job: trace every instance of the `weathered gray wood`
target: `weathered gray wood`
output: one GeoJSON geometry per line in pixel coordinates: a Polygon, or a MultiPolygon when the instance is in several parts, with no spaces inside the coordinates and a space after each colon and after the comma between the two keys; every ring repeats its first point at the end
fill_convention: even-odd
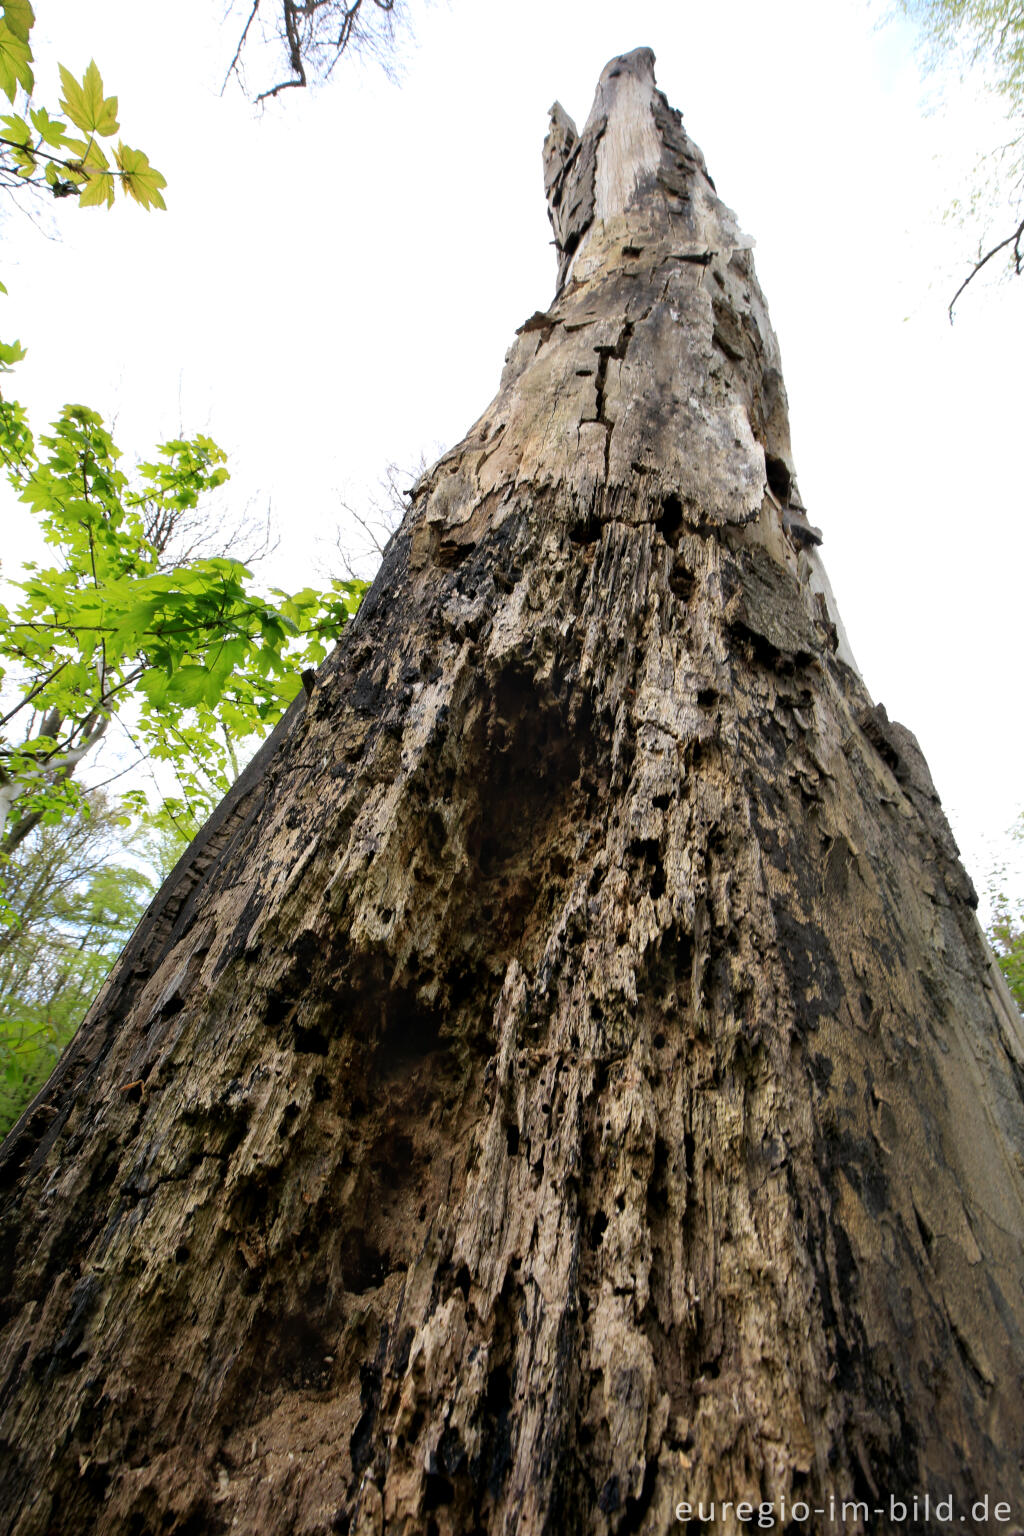
{"type": "MultiPolygon", "coordinates": [[[[423,477],[362,611],[265,758],[162,894],[57,1075],[4,1149],[1,1221],[0,1528],[5,1532],[494,1533],[665,1533],[678,1500],[942,1498],[1023,1501],[1022,1033],[974,917],[975,901],[915,739],[866,696],[839,619],[796,482],[777,345],[743,236],[639,50],[609,65],[582,134],[555,108],[544,163],[562,274],[554,303],[520,327],[496,398],[465,439],[423,477]]],[[[845,1531],[890,1529],[872,1513],[845,1531]]]]}

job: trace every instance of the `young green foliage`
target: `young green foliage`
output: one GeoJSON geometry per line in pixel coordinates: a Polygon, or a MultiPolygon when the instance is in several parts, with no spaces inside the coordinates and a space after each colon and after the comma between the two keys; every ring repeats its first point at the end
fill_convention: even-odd
{"type": "Polygon", "coordinates": [[[142,152],[118,142],[113,151],[113,166],[99,139],[111,139],[119,132],[117,96],[105,96],[101,74],[92,60],[80,81],[64,65],[59,66],[63,118],[31,103],[34,81],[30,33],[35,19],[29,0],[3,0],[0,24],[0,89],[14,107],[20,92],[24,95],[23,110],[0,116],[0,184],[13,192],[26,186],[47,187],[55,198],[77,196],[80,206],[113,206],[117,183],[124,194],[147,208],[166,208],[161,192],[167,183],[142,152]]]}
{"type": "Polygon", "coordinates": [[[0,398],[0,462],[46,544],[48,559],[28,564],[10,587],[13,601],[0,605],[0,826],[6,828],[1,846],[10,852],[38,822],[53,824],[82,804],[75,776],[79,763],[99,745],[114,717],[126,717],[139,750],[175,773],[183,806],[220,797],[237,771],[236,745],[273,727],[301,686],[301,671],[320,662],[361,599],[366,583],[336,580],[326,591],[260,591],[246,566],[231,557],[175,557],[175,540],[203,502],[228,478],[222,451],[205,435],[163,443],[155,457],[128,475],[101,416],[81,405],[66,406],[48,434],[36,438],[19,403],[0,398]]]}

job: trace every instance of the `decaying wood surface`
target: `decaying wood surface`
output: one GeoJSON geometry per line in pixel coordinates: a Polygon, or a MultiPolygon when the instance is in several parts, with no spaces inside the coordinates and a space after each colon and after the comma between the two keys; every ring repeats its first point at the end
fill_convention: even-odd
{"type": "MultiPolygon", "coordinates": [[[[889,1531],[888,1498],[1003,1499],[1024,1514],[1021,1023],[983,944],[971,891],[915,739],[871,702],[856,671],[795,481],[779,355],[744,237],[639,50],[608,65],[583,133],[554,108],[544,171],[561,266],[556,300],[519,327],[496,399],[464,440],[423,477],[363,609],[315,682],[166,885],[56,1075],[4,1147],[1,1226],[0,1527],[5,1533],[347,1533],[352,1536],[669,1532],[679,1501],[865,1499],[841,1529],[889,1531]]],[[[700,1529],[743,1530],[730,1509],[700,1529]]]]}

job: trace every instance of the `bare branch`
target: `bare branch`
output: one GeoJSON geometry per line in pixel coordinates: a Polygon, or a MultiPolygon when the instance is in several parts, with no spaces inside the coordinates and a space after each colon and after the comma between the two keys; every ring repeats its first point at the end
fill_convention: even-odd
{"type": "Polygon", "coordinates": [[[299,78],[281,82],[272,88],[258,94],[255,99],[257,103],[276,97],[281,92],[290,88],[298,88],[305,87],[307,83],[304,71],[300,70],[299,78]]]}
{"type": "MultiPolygon", "coordinates": [[[[273,37],[283,48],[290,76],[255,94],[256,103],[266,102],[285,91],[327,81],[342,55],[351,52],[375,56],[385,63],[394,46],[394,21],[401,11],[399,0],[273,0],[277,25],[273,34],[266,22],[267,8],[260,12],[262,42],[270,43],[273,37]]],[[[257,29],[253,26],[262,0],[254,0],[225,78],[225,86],[233,73],[242,84],[242,56],[256,41],[257,29]]]]}
{"type": "Polygon", "coordinates": [[[341,508],[362,530],[368,542],[368,546],[353,552],[348,546],[341,528],[336,531],[335,546],[347,579],[361,579],[356,562],[364,564],[369,559],[374,559],[374,569],[382,558],[387,544],[405,516],[413,487],[426,468],[426,457],[421,453],[418,464],[413,468],[404,468],[392,461],[386,465],[384,475],[379,481],[381,494],[370,499],[368,512],[361,512],[349,502],[340,501],[341,508]]]}
{"type": "Polygon", "coordinates": [[[143,523],[144,536],[160,555],[158,570],[162,572],[176,569],[202,558],[216,557],[233,559],[246,566],[273,553],[277,543],[271,539],[271,510],[269,504],[262,516],[254,511],[252,500],[232,521],[211,523],[209,513],[203,508],[183,509],[145,502],[138,507],[143,523]]]}
{"type": "Polygon", "coordinates": [[[1021,243],[1024,238],[1024,221],[1022,221],[1014,232],[993,247],[980,258],[954,294],[948,308],[949,319],[952,325],[954,317],[953,311],[958,299],[968,286],[991,259],[1008,247],[1012,246],[1015,275],[1020,275],[1024,264],[1024,252],[1021,247],[1021,243]]]}
{"type": "Polygon", "coordinates": [[[43,678],[5,715],[0,720],[0,726],[5,725],[51,683],[55,680],[68,664],[68,659],[65,659],[55,668],[43,678]]]}

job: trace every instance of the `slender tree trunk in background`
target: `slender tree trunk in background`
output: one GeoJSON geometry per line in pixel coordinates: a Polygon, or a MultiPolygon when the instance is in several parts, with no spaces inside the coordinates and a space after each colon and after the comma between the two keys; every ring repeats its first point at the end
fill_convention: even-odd
{"type": "MultiPolygon", "coordinates": [[[[771,1500],[826,1510],[791,1530],[890,1531],[889,1498],[909,1504],[902,1530],[934,1529],[920,1501],[953,1497],[955,1526],[977,1498],[1024,1516],[1021,1023],[984,945],[970,889],[915,739],[869,700],[854,665],[795,483],[778,351],[744,238],[639,50],[608,66],[583,135],[555,108],[544,163],[562,271],[555,303],[519,328],[496,399],[468,437],[423,477],[364,607],[330,660],[167,882],[61,1067],[3,1148],[0,1509],[3,1533],[346,1533],[351,1536],[669,1532],[679,1501],[771,1500]],[[829,1523],[829,1498],[867,1505],[829,1523]]],[[[721,1507],[698,1530],[750,1529],[721,1507]]]]}

